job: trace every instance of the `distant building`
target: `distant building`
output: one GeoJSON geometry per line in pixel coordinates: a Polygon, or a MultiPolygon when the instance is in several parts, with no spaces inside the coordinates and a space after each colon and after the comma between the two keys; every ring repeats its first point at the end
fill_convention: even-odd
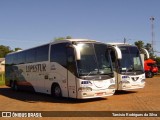
{"type": "Polygon", "coordinates": [[[5,70],[5,58],[0,58],[0,72],[4,72],[5,70]]]}

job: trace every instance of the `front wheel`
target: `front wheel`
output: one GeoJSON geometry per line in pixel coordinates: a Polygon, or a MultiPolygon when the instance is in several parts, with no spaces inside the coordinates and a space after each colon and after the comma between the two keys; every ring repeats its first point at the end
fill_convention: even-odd
{"type": "Polygon", "coordinates": [[[11,84],[11,89],[15,91],[18,91],[18,86],[16,82],[14,81],[12,81],[11,84]]]}
{"type": "Polygon", "coordinates": [[[62,97],[61,87],[60,89],[59,85],[56,85],[52,87],[52,93],[53,97],[60,98],[62,97]]]}
{"type": "Polygon", "coordinates": [[[150,71],[149,70],[146,74],[147,79],[148,78],[152,78],[153,77],[153,73],[150,71]]]}

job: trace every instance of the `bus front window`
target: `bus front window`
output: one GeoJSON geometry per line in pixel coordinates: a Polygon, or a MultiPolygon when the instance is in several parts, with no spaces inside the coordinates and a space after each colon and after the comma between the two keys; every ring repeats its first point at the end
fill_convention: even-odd
{"type": "Polygon", "coordinates": [[[96,74],[103,75],[112,73],[112,69],[109,55],[107,50],[107,46],[103,44],[86,43],[84,44],[79,43],[77,46],[80,46],[81,60],[78,60],[77,62],[79,75],[81,76],[98,75],[96,74]]]}
{"type": "Polygon", "coordinates": [[[133,47],[129,46],[122,46],[118,47],[121,49],[122,54],[122,58],[119,62],[120,71],[123,72],[132,72],[139,71],[143,71],[143,67],[140,57],[139,52],[137,48],[138,47],[131,46],[133,47]]]}

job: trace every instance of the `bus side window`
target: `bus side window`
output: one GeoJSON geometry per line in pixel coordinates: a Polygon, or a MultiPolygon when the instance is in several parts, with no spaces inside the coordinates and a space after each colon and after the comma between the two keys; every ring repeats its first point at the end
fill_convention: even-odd
{"type": "Polygon", "coordinates": [[[72,48],[67,48],[67,67],[70,72],[75,75],[76,75],[77,71],[76,73],[76,65],[75,58],[74,49],[72,48]]]}
{"type": "Polygon", "coordinates": [[[66,48],[66,43],[58,43],[60,44],[55,44],[51,46],[50,60],[51,62],[55,62],[62,66],[66,68],[67,67],[67,63],[66,48]]]}
{"type": "Polygon", "coordinates": [[[36,48],[34,48],[29,50],[28,50],[26,54],[26,62],[29,63],[34,63],[35,62],[36,54],[36,48]]]}
{"type": "Polygon", "coordinates": [[[36,62],[48,61],[48,55],[49,45],[47,44],[48,45],[41,46],[36,49],[36,62]]]}

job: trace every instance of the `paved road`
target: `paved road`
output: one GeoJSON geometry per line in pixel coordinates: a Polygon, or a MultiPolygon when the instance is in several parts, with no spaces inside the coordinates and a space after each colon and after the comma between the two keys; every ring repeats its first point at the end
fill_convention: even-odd
{"type": "MultiPolygon", "coordinates": [[[[155,77],[151,79],[146,79],[146,85],[144,89],[142,89],[131,91],[124,91],[116,92],[115,96],[106,97],[108,98],[103,98],[84,100],[69,99],[65,98],[57,100],[58,99],[54,99],[50,96],[42,94],[28,92],[24,91],[20,91],[16,92],[5,86],[0,86],[0,110],[7,111],[160,111],[160,77],[155,77]]],[[[142,118],[137,118],[140,119],[144,119],[142,120],[148,119],[146,120],[151,119],[155,120],[156,119],[160,119],[160,117],[158,118],[148,118],[144,117],[142,118]]],[[[118,118],[121,119],[126,120],[131,119],[135,119],[133,118],[118,118]]],[[[103,117],[99,118],[95,117],[93,117],[94,120],[99,119],[104,119],[103,117]]],[[[80,118],[75,118],[78,119],[89,119],[91,118],[87,118],[79,117],[80,118]]],[[[72,118],[63,118],[66,119],[75,119],[73,116],[72,118]]],[[[113,119],[118,119],[116,118],[109,118],[110,120],[113,119]]],[[[61,119],[59,118],[53,118],[56,119],[61,119]]]]}

